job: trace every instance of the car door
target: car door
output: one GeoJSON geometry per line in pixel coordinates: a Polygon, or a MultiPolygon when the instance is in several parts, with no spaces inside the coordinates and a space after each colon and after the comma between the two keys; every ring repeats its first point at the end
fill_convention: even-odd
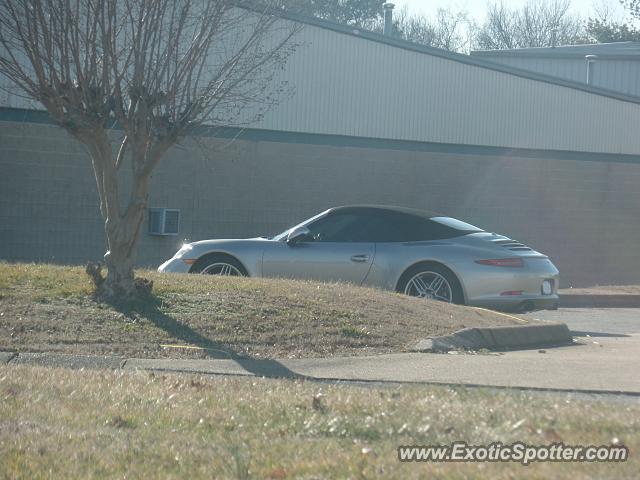
{"type": "Polygon", "coordinates": [[[367,276],[375,255],[375,244],[366,240],[364,225],[367,219],[356,211],[343,211],[325,216],[308,225],[311,235],[308,240],[299,242],[290,247],[285,241],[275,242],[267,246],[264,252],[262,270],[263,276],[326,281],[342,281],[361,284],[367,276]]]}

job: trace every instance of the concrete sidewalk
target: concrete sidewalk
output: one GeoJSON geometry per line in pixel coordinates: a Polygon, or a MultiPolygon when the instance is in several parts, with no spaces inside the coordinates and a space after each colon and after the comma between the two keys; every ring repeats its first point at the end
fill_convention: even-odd
{"type": "MultiPolygon", "coordinates": [[[[320,379],[383,381],[485,385],[492,386],[591,391],[640,393],[640,356],[640,334],[627,337],[610,337],[606,339],[582,339],[580,345],[547,349],[542,354],[537,350],[532,350],[483,355],[410,353],[363,357],[280,360],[279,364],[295,376],[320,379]]],[[[184,360],[178,364],[171,360],[132,360],[125,362],[124,369],[152,369],[219,374],[253,375],[261,362],[253,360],[245,362],[230,360],[184,360]]]]}
{"type": "Polygon", "coordinates": [[[272,377],[332,380],[347,380],[458,384],[543,389],[570,390],[592,392],[620,392],[640,395],[640,334],[580,338],[578,345],[541,350],[531,350],[479,355],[465,354],[435,354],[413,353],[360,357],[348,357],[266,360],[240,358],[224,360],[127,359],[116,357],[85,357],[69,355],[39,354],[0,355],[0,363],[41,365],[76,368],[121,368],[125,370],[147,370],[168,372],[228,375],[251,375],[272,377]]]}

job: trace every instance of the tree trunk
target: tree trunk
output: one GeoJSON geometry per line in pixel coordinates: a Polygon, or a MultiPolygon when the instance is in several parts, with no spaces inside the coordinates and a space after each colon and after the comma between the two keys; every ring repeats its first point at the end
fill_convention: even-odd
{"type": "Polygon", "coordinates": [[[137,249],[148,193],[148,185],[149,175],[138,171],[134,171],[132,188],[129,202],[125,211],[121,213],[119,193],[117,169],[113,160],[110,144],[107,139],[101,139],[95,143],[95,148],[91,148],[91,152],[98,190],[100,198],[100,210],[105,223],[105,231],[108,249],[104,256],[105,264],[107,268],[107,275],[104,281],[99,287],[99,294],[109,298],[126,299],[134,297],[137,293],[134,272],[137,249]]]}
{"type": "MultiPolygon", "coordinates": [[[[104,256],[107,271],[107,275],[103,287],[103,293],[108,296],[130,298],[137,294],[134,278],[134,272],[137,250],[146,202],[146,194],[143,202],[131,201],[127,208],[126,213],[114,221],[110,218],[105,222],[105,230],[109,249],[104,256]]],[[[139,185],[133,185],[136,190],[146,190],[146,186],[139,185]]]]}
{"type": "Polygon", "coordinates": [[[134,270],[138,245],[148,194],[148,178],[135,175],[130,201],[124,214],[118,217],[114,223],[110,217],[105,223],[105,228],[109,249],[104,258],[107,268],[107,275],[104,285],[104,294],[109,296],[129,298],[137,294],[134,278],[134,270]]]}
{"type": "Polygon", "coordinates": [[[135,261],[135,254],[125,245],[114,242],[110,242],[110,249],[105,253],[104,257],[107,270],[107,275],[105,280],[101,287],[100,293],[108,297],[117,298],[129,298],[135,295],[134,269],[135,261]]]}

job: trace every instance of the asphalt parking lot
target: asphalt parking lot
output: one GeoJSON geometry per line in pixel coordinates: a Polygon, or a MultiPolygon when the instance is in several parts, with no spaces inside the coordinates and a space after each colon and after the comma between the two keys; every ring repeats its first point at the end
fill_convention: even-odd
{"type": "Polygon", "coordinates": [[[589,334],[593,337],[598,336],[603,337],[621,335],[640,334],[640,309],[626,308],[611,308],[607,309],[599,308],[572,308],[570,309],[561,309],[554,311],[542,311],[530,313],[524,316],[541,320],[556,321],[566,323],[575,336],[585,336],[582,334],[589,334]]]}

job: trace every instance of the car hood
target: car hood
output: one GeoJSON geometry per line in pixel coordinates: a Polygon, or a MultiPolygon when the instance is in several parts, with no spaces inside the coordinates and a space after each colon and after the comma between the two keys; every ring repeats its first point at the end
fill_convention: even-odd
{"type": "Polygon", "coordinates": [[[260,243],[269,242],[274,241],[263,237],[262,237],[254,237],[256,238],[240,239],[218,239],[202,240],[190,243],[191,246],[195,248],[200,247],[215,246],[219,246],[231,244],[243,244],[260,243]]]}

